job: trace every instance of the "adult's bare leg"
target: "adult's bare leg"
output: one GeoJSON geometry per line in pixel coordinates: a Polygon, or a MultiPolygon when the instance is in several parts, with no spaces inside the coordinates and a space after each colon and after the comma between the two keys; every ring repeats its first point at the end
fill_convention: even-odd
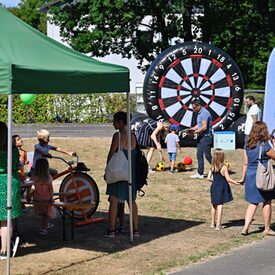
{"type": "Polygon", "coordinates": [[[245,217],[245,224],[242,231],[243,234],[247,234],[249,229],[249,227],[252,221],[258,206],[258,204],[254,204],[250,203],[247,207],[245,217]]]}
{"type": "MultiPolygon", "coordinates": [[[[1,235],[1,251],[2,253],[6,253],[7,249],[7,221],[1,221],[1,231],[0,229],[1,235]]],[[[11,237],[12,235],[13,229],[11,224],[10,235],[11,237]]]]}
{"type": "Polygon", "coordinates": [[[263,204],[263,208],[262,209],[264,222],[265,230],[263,230],[267,233],[270,232],[271,228],[270,229],[271,219],[272,208],[271,205],[271,201],[267,201],[263,204]]]}
{"type": "Polygon", "coordinates": [[[118,198],[114,196],[111,195],[109,198],[109,223],[110,229],[111,231],[115,230],[115,226],[117,214],[117,212],[118,198]]]}
{"type": "Polygon", "coordinates": [[[147,162],[150,169],[150,165],[153,155],[153,154],[155,150],[155,148],[154,147],[150,147],[150,149],[149,147],[146,155],[147,162]]]}
{"type": "Polygon", "coordinates": [[[132,204],[133,218],[133,230],[138,230],[138,209],[137,205],[135,201],[134,200],[132,204]]]}

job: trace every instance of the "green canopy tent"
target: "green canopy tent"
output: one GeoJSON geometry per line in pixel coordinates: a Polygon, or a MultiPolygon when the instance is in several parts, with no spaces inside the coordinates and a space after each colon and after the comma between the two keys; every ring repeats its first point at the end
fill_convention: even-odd
{"type": "MultiPolygon", "coordinates": [[[[25,23],[0,6],[0,94],[5,94],[9,96],[8,105],[8,138],[9,142],[8,149],[8,192],[7,196],[8,230],[11,224],[11,184],[12,172],[11,168],[12,146],[12,94],[30,93],[35,94],[72,93],[119,92],[126,92],[128,104],[127,110],[128,114],[128,126],[130,125],[129,83],[129,70],[125,67],[101,62],[73,50],[65,46],[46,36],[25,23]]],[[[129,167],[131,167],[130,140],[130,131],[128,127],[128,151],[129,167]]],[[[131,203],[131,169],[129,169],[129,194],[131,203]]],[[[8,247],[7,273],[9,274],[9,262],[10,252],[8,247]]],[[[130,229],[131,227],[132,212],[130,208],[130,229]]],[[[130,230],[131,242],[133,239],[132,230],[130,230]]]]}

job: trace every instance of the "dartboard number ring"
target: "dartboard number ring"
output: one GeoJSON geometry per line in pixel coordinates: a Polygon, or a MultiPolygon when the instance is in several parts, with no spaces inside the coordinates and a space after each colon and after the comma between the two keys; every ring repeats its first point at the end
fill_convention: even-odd
{"type": "Polygon", "coordinates": [[[239,113],[242,104],[243,96],[243,81],[241,73],[237,65],[230,57],[230,56],[218,48],[208,44],[195,42],[188,42],[171,47],[165,51],[153,62],[148,71],[145,78],[143,95],[146,109],[149,116],[157,120],[162,119],[168,119],[172,123],[186,127],[191,127],[196,123],[194,114],[191,103],[193,99],[198,98],[202,101],[205,107],[211,113],[213,121],[213,128],[216,130],[224,130],[231,125],[239,113]]]}

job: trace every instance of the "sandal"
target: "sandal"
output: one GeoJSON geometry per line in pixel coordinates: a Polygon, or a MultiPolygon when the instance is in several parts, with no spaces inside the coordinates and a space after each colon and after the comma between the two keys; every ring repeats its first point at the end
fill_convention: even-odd
{"type": "Polygon", "coordinates": [[[275,231],[271,230],[267,231],[263,231],[264,236],[275,236],[275,231]]]}

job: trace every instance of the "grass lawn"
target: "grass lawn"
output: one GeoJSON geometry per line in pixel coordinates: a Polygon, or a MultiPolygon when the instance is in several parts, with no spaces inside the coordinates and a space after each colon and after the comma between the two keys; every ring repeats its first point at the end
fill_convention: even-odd
{"type": "MultiPolygon", "coordinates": [[[[183,148],[183,153],[177,156],[179,162],[186,156],[191,156],[195,162],[186,171],[179,173],[157,172],[149,174],[149,185],[145,187],[146,195],[138,198],[140,238],[134,240],[133,244],[129,243],[128,225],[127,233],[118,235],[113,239],[104,237],[104,232],[108,225],[107,221],[75,228],[75,240],[62,242],[62,229],[60,217],[53,221],[56,226],[45,236],[39,236],[40,219],[34,213],[31,207],[18,219],[18,228],[21,238],[21,243],[16,257],[11,259],[11,274],[134,274],[164,274],[182,267],[226,252],[235,247],[264,238],[258,229],[258,225],[262,224],[261,209],[259,209],[251,228],[254,233],[246,237],[239,235],[243,224],[246,205],[244,198],[244,186],[231,186],[235,201],[225,205],[223,221],[225,228],[219,231],[210,228],[210,183],[205,179],[201,180],[189,179],[190,175],[196,172],[197,164],[195,156],[196,148],[183,148]]],[[[90,173],[96,181],[100,190],[100,204],[95,216],[107,218],[108,202],[105,193],[106,184],[103,179],[103,174],[111,138],[52,138],[50,144],[78,152],[83,162],[91,169],[90,173]]],[[[227,159],[231,165],[230,169],[232,178],[240,179],[242,166],[243,151],[239,149],[227,153],[227,159]]],[[[33,150],[36,139],[25,139],[23,147],[29,151],[33,150]]],[[[59,161],[50,159],[50,165],[60,170],[66,167],[59,161]]],[[[5,274],[5,261],[0,261],[0,273],[5,274]]],[[[158,162],[156,152],[152,163],[158,162]]],[[[209,168],[208,162],[206,163],[205,175],[209,168]]],[[[58,190],[58,181],[54,186],[58,190]]]]}

